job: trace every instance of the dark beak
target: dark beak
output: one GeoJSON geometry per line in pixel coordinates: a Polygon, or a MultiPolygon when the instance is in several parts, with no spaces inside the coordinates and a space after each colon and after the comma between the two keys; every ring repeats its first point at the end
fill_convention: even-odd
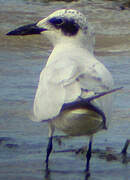
{"type": "Polygon", "coordinates": [[[39,34],[43,31],[47,30],[43,28],[39,28],[37,25],[37,23],[33,24],[31,24],[23,26],[20,27],[14,30],[7,33],[6,35],[11,35],[20,36],[18,35],[22,36],[26,35],[39,34]]]}

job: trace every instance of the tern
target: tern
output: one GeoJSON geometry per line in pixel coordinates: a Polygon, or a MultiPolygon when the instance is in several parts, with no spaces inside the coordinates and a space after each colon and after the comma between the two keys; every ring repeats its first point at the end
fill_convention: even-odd
{"type": "Polygon", "coordinates": [[[89,47],[91,47],[89,43],[90,31],[86,16],[74,9],[61,9],[54,12],[47,17],[34,24],[25,25],[10,32],[6,35],[21,35],[44,34],[50,41],[54,47],[45,66],[41,72],[39,82],[34,101],[34,106],[33,108],[34,116],[33,120],[40,122],[48,122],[49,128],[49,140],[47,148],[46,161],[46,167],[48,168],[49,159],[53,146],[53,138],[55,129],[61,130],[68,136],[89,136],[89,144],[86,156],[87,161],[85,170],[88,174],[90,170],[90,160],[91,156],[93,135],[99,131],[107,129],[111,116],[113,100],[113,92],[114,92],[122,88],[117,88],[113,89],[114,84],[113,79],[111,74],[103,64],[95,58],[89,47]]]}

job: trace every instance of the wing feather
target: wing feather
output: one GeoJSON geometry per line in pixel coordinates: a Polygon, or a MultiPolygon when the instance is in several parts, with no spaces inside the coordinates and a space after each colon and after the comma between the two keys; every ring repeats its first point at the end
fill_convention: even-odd
{"type": "Polygon", "coordinates": [[[34,102],[34,116],[33,120],[36,121],[40,121],[50,119],[58,115],[64,102],[73,101],[79,94],[80,96],[80,91],[81,91],[79,86],[78,83],[74,82],[74,80],[78,74],[78,70],[74,63],[63,63],[55,62],[55,64],[51,64],[51,66],[48,66],[44,68],[40,75],[40,78],[34,102]],[[71,94],[67,93],[71,90],[71,94]]]}
{"type": "Polygon", "coordinates": [[[78,63],[74,61],[64,61],[60,60],[62,61],[56,61],[46,66],[41,73],[39,83],[34,102],[34,121],[39,121],[51,119],[55,117],[59,114],[62,107],[64,103],[67,103],[75,101],[79,97],[85,98],[95,94],[95,92],[101,92],[105,90],[108,90],[112,85],[112,78],[110,74],[104,66],[99,61],[98,65],[97,62],[89,64],[86,66],[82,66],[78,63]]]}

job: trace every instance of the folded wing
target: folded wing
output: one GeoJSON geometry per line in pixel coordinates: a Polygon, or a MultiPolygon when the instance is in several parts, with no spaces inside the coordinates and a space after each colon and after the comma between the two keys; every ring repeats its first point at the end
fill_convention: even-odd
{"type": "MultiPolygon", "coordinates": [[[[74,61],[69,61],[65,60],[67,61],[55,61],[55,63],[52,63],[45,67],[41,73],[40,76],[39,84],[37,90],[34,102],[34,120],[37,121],[41,121],[51,119],[55,117],[59,114],[63,104],[76,101],[79,97],[84,98],[86,98],[92,96],[96,93],[101,92],[107,90],[109,90],[113,83],[112,77],[105,67],[100,62],[98,63],[96,62],[92,64],[87,66],[83,66],[79,64],[74,61]]],[[[98,104],[102,104],[101,100],[100,99],[98,104]]]]}

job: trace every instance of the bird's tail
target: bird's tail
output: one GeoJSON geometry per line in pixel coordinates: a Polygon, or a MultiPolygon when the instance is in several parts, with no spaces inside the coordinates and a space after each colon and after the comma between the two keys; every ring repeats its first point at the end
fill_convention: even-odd
{"type": "Polygon", "coordinates": [[[86,99],[86,100],[90,102],[91,101],[101,97],[107,95],[111,93],[113,93],[122,89],[124,88],[122,87],[118,88],[112,89],[111,90],[102,92],[97,94],[98,95],[94,95],[86,99]]]}

